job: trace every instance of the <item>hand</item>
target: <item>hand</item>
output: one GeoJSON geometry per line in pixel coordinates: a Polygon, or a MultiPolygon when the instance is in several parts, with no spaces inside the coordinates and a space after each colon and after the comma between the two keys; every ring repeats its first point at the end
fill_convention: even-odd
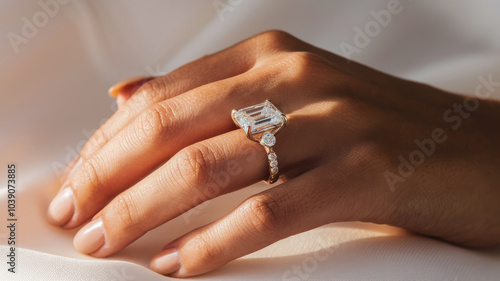
{"type": "Polygon", "coordinates": [[[454,104],[464,104],[464,98],[423,85],[392,77],[307,44],[283,32],[271,31],[258,35],[220,52],[190,63],[162,77],[134,81],[118,87],[126,92],[119,110],[97,131],[84,148],[57,196],[49,206],[48,217],[52,224],[74,229],[92,219],[76,235],[74,245],[80,251],[96,257],[105,257],[120,250],[150,230],[176,217],[206,200],[247,186],[268,178],[267,156],[262,146],[247,139],[243,131],[235,126],[230,116],[231,111],[270,100],[288,117],[288,125],[278,134],[275,148],[284,182],[251,197],[223,218],[192,231],[169,243],[151,262],[151,268],[159,273],[182,277],[204,273],[283,238],[332,222],[361,221],[393,225],[463,245],[477,246],[494,244],[500,242],[500,210],[499,103],[477,99],[479,106],[466,117],[454,109],[454,104]],[[212,176],[226,174],[225,184],[217,184],[212,176]]]}

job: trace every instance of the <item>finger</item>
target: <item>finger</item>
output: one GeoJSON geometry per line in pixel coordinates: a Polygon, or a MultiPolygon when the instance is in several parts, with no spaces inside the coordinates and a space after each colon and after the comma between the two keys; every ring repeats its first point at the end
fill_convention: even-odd
{"type": "Polygon", "coordinates": [[[191,232],[166,245],[162,251],[153,258],[150,264],[151,269],[161,274],[167,274],[177,277],[185,277],[201,274],[219,267],[232,260],[258,250],[284,238],[316,227],[331,222],[330,205],[325,189],[318,188],[322,183],[318,178],[318,173],[313,170],[299,177],[249,198],[229,214],[214,222],[191,232]]]}
{"type": "Polygon", "coordinates": [[[126,96],[119,94],[116,98],[117,108],[120,109],[125,103],[129,98],[131,96],[126,96]]]}
{"type": "MultiPolygon", "coordinates": [[[[74,209],[68,208],[68,212],[74,212],[68,217],[60,212],[48,215],[62,217],[67,220],[60,220],[60,224],[67,228],[72,228],[78,226],[90,218],[103,207],[116,195],[133,185],[182,148],[199,141],[228,131],[236,127],[229,116],[230,111],[235,108],[241,108],[270,97],[276,100],[278,106],[282,105],[287,110],[292,111],[303,106],[305,97],[298,97],[293,105],[287,105],[279,101],[286,101],[289,93],[291,80],[296,80],[296,71],[303,72],[308,70],[303,65],[310,65],[304,59],[311,55],[298,53],[291,59],[287,57],[285,61],[295,63],[292,68],[277,62],[234,77],[201,87],[157,104],[145,112],[116,137],[111,140],[107,145],[84,162],[68,181],[66,187],[74,193],[74,209]]],[[[323,79],[319,76],[313,79],[323,79]]]]}
{"type": "MultiPolygon", "coordinates": [[[[192,145],[182,150],[161,167],[136,185],[120,194],[109,203],[97,216],[100,220],[91,222],[80,231],[75,238],[75,247],[80,251],[99,257],[107,256],[121,249],[141,236],[148,231],[178,216],[184,212],[205,201],[249,185],[264,179],[268,176],[268,164],[267,155],[260,144],[248,140],[241,130],[236,130],[192,145]],[[101,224],[101,228],[106,228],[106,243],[102,242],[103,236],[98,240],[89,238],[88,231],[96,223],[101,224]],[[176,202],[174,206],[165,209],[165,202],[176,202]]],[[[285,157],[278,157],[282,171],[286,171],[288,167],[309,169],[313,162],[308,159],[314,159],[323,152],[319,149],[310,149],[307,154],[298,148],[306,144],[300,140],[296,142],[284,142],[283,145],[276,144],[274,148],[277,153],[288,151],[285,157]]],[[[280,137],[296,139],[309,124],[295,118],[295,130],[281,133],[280,137]]]]}
{"type": "Polygon", "coordinates": [[[142,76],[138,77],[135,77],[123,80],[117,83],[111,87],[108,91],[109,95],[112,97],[116,98],[120,95],[124,96],[126,98],[130,97],[132,94],[144,84],[149,81],[155,78],[153,77],[147,77],[142,76]]]}
{"type": "MultiPolygon", "coordinates": [[[[158,101],[172,97],[201,85],[229,77],[240,72],[244,72],[254,64],[249,56],[247,59],[235,59],[237,47],[206,57],[182,67],[165,76],[151,80],[142,86],[133,97],[137,97],[136,101],[130,101],[128,106],[123,106],[93,134],[80,153],[78,157],[81,163],[90,158],[106,144],[109,140],[126,126],[143,111],[152,104],[158,101]]],[[[67,180],[68,176],[64,176],[63,184],[58,193],[49,207],[47,214],[49,222],[55,225],[62,225],[68,222],[72,218],[75,208],[76,201],[72,190],[67,188],[67,180]]],[[[66,169],[65,175],[73,174],[81,165],[77,165],[66,169]]]]}
{"type": "Polygon", "coordinates": [[[140,76],[142,77],[137,77],[131,78],[121,81],[110,88],[108,92],[110,96],[116,98],[117,106],[119,110],[127,100],[144,84],[149,81],[154,79],[154,77],[144,77],[140,76]]]}
{"type": "MultiPolygon", "coordinates": [[[[134,91],[138,93],[129,106],[124,107],[124,101],[129,99],[126,94],[120,95],[124,87],[129,88],[126,84],[136,85],[141,84],[141,77],[113,86],[109,91],[111,96],[117,96],[117,101],[120,109],[94,133],[80,153],[83,158],[88,158],[99,149],[143,111],[151,105],[157,102],[177,95],[205,84],[243,73],[253,68],[259,61],[263,61],[272,54],[283,50],[298,51],[307,51],[315,53],[330,54],[298,39],[284,32],[278,31],[268,31],[255,36],[217,53],[202,58],[177,69],[165,76],[150,80],[148,84],[134,91]]],[[[69,174],[72,168],[68,168],[64,174],[69,174]]],[[[146,81],[149,77],[143,77],[146,81]]]]}
{"type": "MultiPolygon", "coordinates": [[[[141,76],[127,79],[119,82],[111,87],[108,91],[110,96],[116,98],[117,105],[118,109],[121,108],[126,101],[145,83],[155,78],[153,77],[145,77],[141,76]]],[[[82,158],[78,155],[78,156],[74,158],[66,168],[63,172],[62,179],[63,184],[66,180],[82,162],[82,158]]]]}
{"type": "Polygon", "coordinates": [[[250,38],[214,54],[206,56],[183,66],[162,77],[158,77],[146,83],[136,91],[135,95],[130,98],[129,105],[121,108],[104,124],[99,128],[89,140],[80,153],[83,158],[88,158],[99,149],[142,112],[154,103],[170,98],[206,84],[218,81],[244,73],[249,70],[266,62],[269,57],[284,51],[326,52],[312,46],[284,32],[278,31],[267,31],[250,38]]]}
{"type": "Polygon", "coordinates": [[[245,186],[264,178],[266,174],[266,153],[259,144],[249,141],[243,133],[238,131],[234,131],[201,142],[184,149],[157,170],[135,185],[117,196],[96,216],[101,227],[105,229],[105,242],[103,236],[98,239],[94,239],[87,229],[92,229],[96,222],[96,218],[81,229],[75,237],[74,242],[75,248],[81,252],[98,257],[106,256],[121,249],[141,236],[146,232],[188,210],[192,207],[208,199],[228,192],[237,186],[245,186]],[[166,202],[176,202],[171,204],[166,207],[166,202]],[[243,173],[251,176],[244,178],[243,173]]]}
{"type": "MultiPolygon", "coordinates": [[[[164,76],[151,80],[147,77],[134,79],[123,83],[119,83],[110,89],[110,96],[118,95],[117,100],[119,107],[118,111],[95,132],[80,152],[80,163],[89,158],[113,137],[147,108],[158,101],[167,99],[202,85],[246,72],[273,54],[282,50],[309,51],[316,51],[314,47],[297,39],[290,35],[279,31],[268,31],[255,36],[227,49],[192,62],[164,76]],[[124,106],[127,94],[119,94],[125,88],[135,88],[126,84],[136,85],[144,85],[135,90],[136,96],[128,106],[124,106]],[[146,86],[141,82],[147,79],[146,86]]],[[[68,215],[49,216],[50,221],[58,226],[70,219],[68,215]]],[[[63,184],[66,180],[68,174],[73,173],[78,165],[74,168],[70,165],[64,173],[63,184]]],[[[60,190],[64,190],[64,183],[60,190]]],[[[58,212],[64,214],[68,212],[58,212]]]]}
{"type": "MultiPolygon", "coordinates": [[[[120,106],[117,112],[98,129],[89,140],[80,153],[83,158],[88,158],[98,150],[122,129],[139,115],[139,114],[152,105],[158,102],[178,95],[200,86],[217,81],[243,73],[252,68],[255,63],[255,58],[250,54],[247,56],[241,56],[242,46],[236,45],[220,52],[204,57],[183,66],[163,76],[148,81],[136,90],[134,95],[130,98],[127,106],[120,106]]],[[[117,94],[120,87],[111,88],[111,95],[117,94]]],[[[123,98],[120,98],[121,102],[123,102],[123,98]]]]}
{"type": "Polygon", "coordinates": [[[61,182],[64,183],[73,173],[80,164],[81,164],[82,160],[79,156],[76,156],[75,158],[71,160],[71,161],[66,168],[63,173],[61,178],[61,182]]]}

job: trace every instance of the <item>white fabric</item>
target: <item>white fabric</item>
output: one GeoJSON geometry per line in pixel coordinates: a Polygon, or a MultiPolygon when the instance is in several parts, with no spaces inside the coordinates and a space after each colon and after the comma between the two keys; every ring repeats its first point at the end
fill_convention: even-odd
{"type": "MultiPolygon", "coordinates": [[[[58,186],[58,174],[98,126],[115,110],[114,101],[106,95],[107,88],[115,82],[131,76],[164,73],[194,59],[221,49],[260,32],[271,29],[283,29],[315,45],[342,55],[341,42],[354,44],[355,26],[363,28],[374,18],[369,12],[386,9],[390,0],[340,1],[259,0],[173,1],[160,0],[140,1],[75,1],[59,6],[59,11],[25,43],[19,44],[17,54],[8,37],[11,31],[21,36],[24,16],[31,20],[41,8],[37,1],[3,0],[0,4],[0,79],[2,101],[0,105],[0,142],[3,184],[6,174],[6,163],[14,161],[18,165],[17,210],[17,274],[7,272],[7,234],[5,225],[1,227],[0,280],[168,280],[146,268],[150,258],[166,243],[189,230],[220,217],[250,195],[267,187],[260,184],[208,202],[202,213],[178,218],[149,233],[119,253],[105,259],[96,259],[77,253],[72,246],[72,238],[76,231],[66,231],[50,226],[45,219],[45,211],[58,186]],[[226,5],[226,9],[219,15],[214,4],[226,5]]],[[[356,223],[340,223],[322,227],[281,241],[199,278],[218,280],[272,280],[276,279],[351,280],[500,280],[500,247],[478,250],[465,249],[429,238],[414,235],[393,227],[356,223]]],[[[472,94],[478,82],[477,77],[492,75],[495,81],[500,81],[500,16],[500,2],[494,0],[458,1],[402,1],[402,12],[393,15],[390,23],[358,54],[353,54],[352,59],[401,77],[426,82],[449,90],[472,94]]],[[[7,224],[6,187],[2,185],[0,193],[0,209],[2,224],[7,224]]],[[[493,96],[500,97],[499,90],[493,96]]]]}

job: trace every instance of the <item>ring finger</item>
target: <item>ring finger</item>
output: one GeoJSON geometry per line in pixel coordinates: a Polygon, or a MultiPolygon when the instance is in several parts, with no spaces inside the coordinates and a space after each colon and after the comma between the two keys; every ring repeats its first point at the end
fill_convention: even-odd
{"type": "MultiPolygon", "coordinates": [[[[238,129],[197,143],[187,147],[179,152],[162,166],[140,182],[115,197],[92,221],[82,228],[76,236],[74,242],[75,246],[79,251],[101,257],[109,255],[121,249],[152,229],[174,218],[205,201],[265,179],[268,173],[267,155],[260,144],[248,140],[243,132],[238,129]]],[[[294,118],[294,130],[284,131],[279,135],[277,143],[274,148],[277,153],[281,169],[286,173],[288,167],[294,167],[296,173],[298,169],[304,171],[314,167],[314,159],[319,159],[322,152],[319,147],[310,148],[306,156],[298,147],[305,146],[308,140],[299,137],[308,126],[309,121],[299,118],[294,118]],[[280,143],[279,139],[292,139],[297,141],[280,143]]]]}

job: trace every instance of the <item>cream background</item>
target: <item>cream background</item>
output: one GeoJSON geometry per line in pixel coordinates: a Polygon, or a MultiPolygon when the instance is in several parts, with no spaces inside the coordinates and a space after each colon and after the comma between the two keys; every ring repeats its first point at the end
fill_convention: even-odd
{"type": "MultiPolygon", "coordinates": [[[[6,272],[6,246],[0,246],[0,280],[163,280],[167,279],[144,268],[155,253],[167,242],[191,229],[219,217],[250,195],[266,187],[260,184],[209,202],[203,214],[190,216],[191,222],[181,217],[151,232],[121,252],[107,259],[94,259],[78,253],[72,248],[71,241],[75,231],[62,231],[48,225],[43,215],[58,183],[58,167],[66,165],[89,136],[115,109],[114,101],[106,95],[107,88],[115,82],[130,76],[168,72],[185,63],[268,29],[283,29],[306,41],[339,54],[341,41],[353,44],[354,26],[362,27],[372,19],[371,10],[379,11],[387,6],[387,0],[343,1],[255,0],[237,1],[221,0],[237,4],[221,21],[211,0],[156,1],[73,1],[60,7],[60,11],[25,44],[19,45],[19,53],[15,52],[8,39],[9,32],[21,33],[23,17],[30,18],[41,9],[36,1],[1,0],[0,5],[0,154],[2,165],[15,160],[18,167],[17,212],[18,272],[14,275],[6,272]]],[[[220,280],[272,280],[286,277],[285,273],[297,265],[308,275],[303,279],[326,280],[500,280],[500,247],[478,251],[461,248],[428,238],[413,235],[392,227],[353,223],[340,223],[322,227],[281,241],[265,249],[229,264],[218,270],[197,278],[220,280]],[[327,259],[320,262],[313,253],[318,252],[327,259]]],[[[495,81],[500,81],[500,16],[500,2],[492,0],[466,1],[402,1],[403,11],[392,19],[360,54],[353,55],[352,59],[398,76],[429,83],[452,91],[473,94],[479,75],[493,75],[495,81]]],[[[0,199],[1,222],[6,220],[6,199],[0,199]]],[[[1,227],[0,245],[6,244],[5,227],[1,227]]],[[[2,183],[0,198],[6,198],[6,188],[2,183]]],[[[1,180],[5,179],[6,168],[1,169],[1,180]]],[[[499,90],[493,96],[500,97],[499,90]]]]}

